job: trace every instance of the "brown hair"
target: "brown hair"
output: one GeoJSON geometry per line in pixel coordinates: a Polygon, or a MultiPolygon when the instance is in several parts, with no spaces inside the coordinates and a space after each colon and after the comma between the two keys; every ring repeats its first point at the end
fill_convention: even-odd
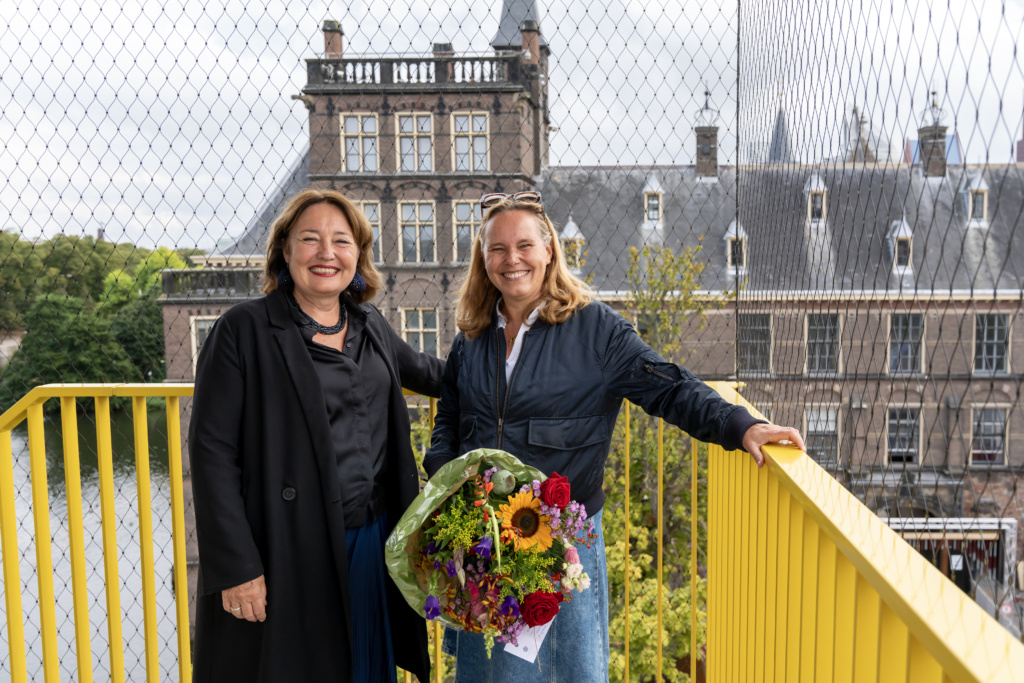
{"type": "Polygon", "coordinates": [[[267,295],[278,288],[278,274],[287,267],[284,257],[284,246],[293,228],[304,211],[315,204],[324,203],[332,204],[343,213],[351,228],[360,252],[356,271],[366,280],[366,289],[361,292],[349,291],[356,304],[371,301],[382,287],[382,279],[373,262],[373,234],[371,226],[362,211],[350,200],[338,191],[326,189],[306,189],[293,196],[272,224],[268,238],[262,290],[267,295]]]}
{"type": "Polygon", "coordinates": [[[485,269],[484,244],[491,222],[500,214],[510,211],[520,211],[530,214],[537,224],[542,242],[552,248],[552,259],[546,270],[540,300],[544,305],[538,316],[549,324],[563,323],[570,315],[592,302],[592,292],[584,282],[572,274],[568,266],[554,227],[539,203],[519,201],[509,197],[492,206],[485,215],[483,223],[473,244],[469,270],[460,289],[456,312],[458,326],[470,340],[478,337],[490,325],[500,292],[489,279],[485,269]]]}

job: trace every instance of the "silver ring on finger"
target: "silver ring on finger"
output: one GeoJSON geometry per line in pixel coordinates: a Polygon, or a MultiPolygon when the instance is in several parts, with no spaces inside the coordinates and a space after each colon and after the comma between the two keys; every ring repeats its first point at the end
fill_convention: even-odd
{"type": "Polygon", "coordinates": [[[230,609],[232,612],[236,612],[241,610],[241,607],[239,606],[235,607],[230,607],[230,609]]]}

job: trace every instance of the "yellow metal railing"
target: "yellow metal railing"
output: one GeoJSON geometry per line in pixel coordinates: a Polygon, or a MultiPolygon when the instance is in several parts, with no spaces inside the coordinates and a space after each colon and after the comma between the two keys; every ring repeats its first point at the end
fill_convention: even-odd
{"type": "MultiPolygon", "coordinates": [[[[1024,672],[1024,647],[806,455],[791,448],[766,447],[769,466],[759,471],[749,456],[710,446],[708,486],[708,624],[697,624],[698,604],[691,604],[690,672],[696,672],[698,626],[708,628],[708,678],[714,681],[1010,680],[1024,672]]],[[[60,679],[42,404],[53,398],[60,399],[78,680],[90,683],[93,669],[84,549],[76,400],[93,399],[96,421],[110,679],[116,683],[125,681],[109,402],[115,397],[132,398],[142,573],[146,678],[151,682],[160,680],[146,398],[166,398],[179,681],[191,681],[179,400],[192,394],[192,385],[49,385],[34,389],[0,418],[0,545],[2,549],[10,668],[13,683],[28,682],[16,515],[11,430],[27,422],[44,681],[60,679]]],[[[659,420],[657,483],[657,633],[662,634],[664,430],[659,420]]],[[[691,488],[690,595],[697,601],[698,447],[692,441],[691,488]]],[[[624,664],[629,678],[629,548],[626,544],[624,664]]],[[[630,406],[625,406],[625,481],[630,482],[630,406]]],[[[749,406],[729,383],[712,383],[725,399],[749,406]]],[[[653,680],[662,679],[662,637],[657,637],[653,680]]],[[[433,624],[434,662],[441,662],[441,627],[433,624]]],[[[629,486],[624,495],[625,535],[629,539],[629,486]]],[[[441,681],[441,666],[434,666],[434,681],[441,681]]]]}

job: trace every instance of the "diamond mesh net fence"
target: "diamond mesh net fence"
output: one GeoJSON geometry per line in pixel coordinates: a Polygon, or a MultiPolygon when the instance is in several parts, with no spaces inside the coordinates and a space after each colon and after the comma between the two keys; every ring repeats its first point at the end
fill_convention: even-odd
{"type": "MultiPolygon", "coordinates": [[[[372,226],[374,261],[386,284],[374,302],[397,333],[415,349],[445,357],[458,333],[454,306],[482,222],[480,197],[491,192],[539,191],[572,271],[604,302],[629,317],[652,348],[707,380],[740,381],[742,394],[772,421],[801,429],[810,455],[1019,638],[1022,629],[1023,459],[1012,451],[1024,431],[1019,403],[1024,254],[1024,73],[1018,51],[1024,18],[1021,2],[954,1],[941,5],[874,0],[821,3],[781,0],[564,3],[511,0],[432,7],[420,2],[331,4],[327,2],[41,2],[0,5],[0,140],[0,363],[0,408],[8,408],[35,385],[59,382],[191,382],[206,336],[224,310],[261,295],[268,228],[290,198],[305,186],[338,189],[358,204],[372,226]]],[[[674,427],[666,429],[664,510],[659,510],[656,422],[633,410],[628,454],[620,416],[606,470],[612,680],[654,680],[655,641],[663,641],[665,680],[703,679],[706,653],[706,509],[700,508],[699,538],[690,535],[690,468],[697,462],[703,500],[707,455],[674,427]],[[699,670],[690,672],[690,571],[700,575],[699,670]],[[656,518],[665,516],[664,633],[657,633],[656,518]],[[624,553],[630,555],[632,604],[625,630],[624,553]],[[630,551],[624,545],[626,487],[630,492],[630,551]],[[698,567],[689,562],[690,543],[700,545],[698,567]]],[[[59,558],[67,544],[59,420],[53,417],[47,441],[57,583],[62,675],[71,678],[76,664],[68,571],[59,558]]],[[[163,678],[176,672],[166,454],[152,459],[163,678]]],[[[139,593],[131,417],[113,419],[124,595],[139,593]]],[[[30,672],[41,677],[40,632],[31,606],[35,588],[27,439],[14,432],[22,579],[26,616],[30,672]]],[[[122,598],[128,679],[145,677],[140,604],[122,598]]],[[[86,538],[99,536],[95,497],[96,467],[84,466],[86,538]]],[[[102,610],[102,550],[90,553],[90,603],[102,610]]],[[[102,614],[93,621],[95,674],[107,677],[102,614]]],[[[150,443],[166,443],[164,423],[155,422],[150,443]]],[[[96,442],[82,426],[83,458],[96,442]]],[[[425,425],[414,439],[422,454],[425,425]]]]}

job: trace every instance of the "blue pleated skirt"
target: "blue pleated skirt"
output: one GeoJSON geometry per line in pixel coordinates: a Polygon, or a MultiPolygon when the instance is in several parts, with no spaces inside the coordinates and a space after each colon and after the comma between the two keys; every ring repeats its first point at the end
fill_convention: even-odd
{"type": "Polygon", "coordinates": [[[349,564],[349,575],[348,580],[352,620],[353,680],[357,683],[397,683],[397,675],[388,614],[386,590],[387,571],[384,559],[384,548],[386,540],[386,514],[380,516],[375,522],[368,513],[364,527],[348,529],[346,535],[349,564]]]}

